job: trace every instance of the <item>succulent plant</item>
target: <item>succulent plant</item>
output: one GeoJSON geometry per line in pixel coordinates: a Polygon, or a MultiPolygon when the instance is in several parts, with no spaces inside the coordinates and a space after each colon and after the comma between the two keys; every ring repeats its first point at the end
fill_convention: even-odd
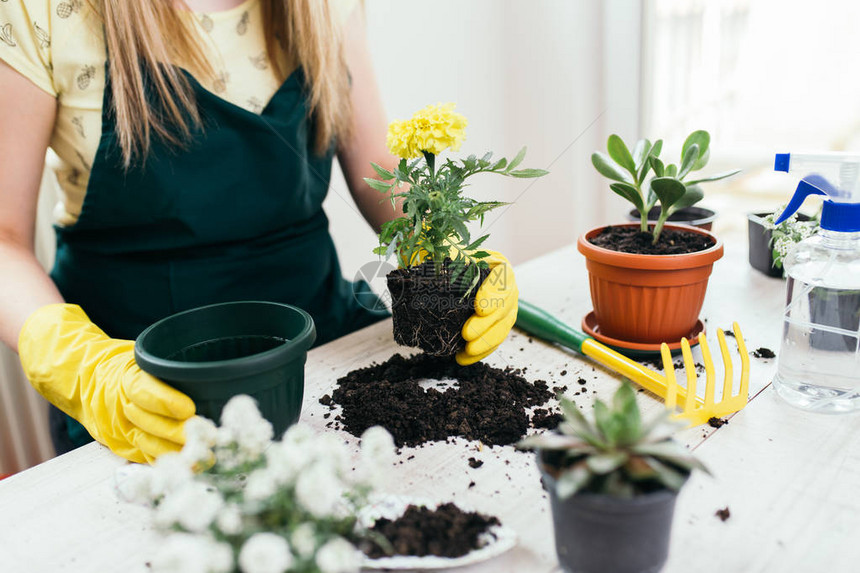
{"type": "Polygon", "coordinates": [[[705,167],[710,157],[710,134],[705,130],[696,130],[687,137],[682,148],[682,156],[679,164],[666,164],[659,158],[664,141],[658,140],[652,144],[648,139],[638,140],[631,151],[618,135],[612,133],[607,142],[607,154],[595,151],[592,155],[592,163],[599,173],[614,182],[609,185],[611,190],[631,202],[639,212],[641,221],[640,228],[642,232],[651,233],[655,245],[658,241],[665,223],[675,211],[694,205],[703,198],[703,191],[700,184],[727,178],[737,174],[739,169],[711,176],[686,179],[688,175],[705,167]],[[659,217],[652,231],[649,231],[648,220],[649,211],[659,202],[661,207],[659,217]],[[650,171],[654,176],[648,181],[650,171]]]}
{"type": "Polygon", "coordinates": [[[599,400],[594,404],[594,423],[588,421],[573,401],[560,397],[563,419],[557,431],[527,437],[517,444],[518,448],[538,451],[539,463],[556,481],[556,494],[563,500],[579,492],[586,492],[622,498],[628,498],[664,489],[676,491],[682,487],[694,468],[710,473],[684,446],[673,440],[672,436],[679,426],[668,418],[671,413],[667,410],[650,421],[643,422],[635,397],[635,391],[626,381],[613,396],[611,407],[599,400]]]}

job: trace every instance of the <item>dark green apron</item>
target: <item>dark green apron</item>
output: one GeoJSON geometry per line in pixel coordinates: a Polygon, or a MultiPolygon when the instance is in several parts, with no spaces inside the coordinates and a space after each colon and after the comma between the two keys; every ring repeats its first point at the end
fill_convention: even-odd
{"type": "MultiPolygon", "coordinates": [[[[259,116],[210,93],[188,74],[204,124],[185,148],[177,149],[155,139],[144,164],[125,170],[117,139],[108,73],[103,104],[102,133],[79,220],[72,227],[57,227],[57,256],[51,275],[67,302],[81,305],[91,319],[111,337],[133,339],[150,324],[169,315],[203,305],[236,300],[266,300],[292,304],[309,312],[315,321],[319,345],[388,316],[365,282],[352,283],[343,279],[322,205],[329,186],[332,151],[320,156],[313,153],[313,122],[309,118],[302,68],[289,75],[259,116]]],[[[84,428],[69,417],[61,421],[74,448],[91,440],[84,428]]],[[[59,443],[67,436],[54,436],[59,443]]]]}

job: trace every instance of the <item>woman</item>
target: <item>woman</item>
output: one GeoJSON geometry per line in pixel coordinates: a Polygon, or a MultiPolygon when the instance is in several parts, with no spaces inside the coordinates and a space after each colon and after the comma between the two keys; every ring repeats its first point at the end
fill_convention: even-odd
{"type": "MultiPolygon", "coordinates": [[[[384,147],[386,124],[365,42],[363,13],[347,0],[158,0],[4,0],[0,5],[0,245],[0,339],[18,351],[27,376],[36,389],[68,416],[52,412],[52,435],[60,453],[94,438],[130,460],[149,461],[182,445],[184,421],[195,413],[191,399],[142,372],[134,363],[132,339],[148,325],[170,314],[206,304],[245,299],[280,301],[302,307],[314,317],[320,344],[372,323],[387,315],[356,299],[372,297],[368,285],[344,281],[321,205],[328,187],[332,157],[336,153],[360,213],[376,229],[397,214],[390,204],[363,183],[371,162],[394,167],[384,147]],[[32,250],[36,201],[46,148],[56,151],[61,200],[56,210],[57,259],[49,276],[40,269],[32,250]]],[[[481,358],[502,341],[509,327],[499,328],[500,314],[475,318],[470,327],[483,335],[481,351],[459,357],[464,364],[481,358]]]]}

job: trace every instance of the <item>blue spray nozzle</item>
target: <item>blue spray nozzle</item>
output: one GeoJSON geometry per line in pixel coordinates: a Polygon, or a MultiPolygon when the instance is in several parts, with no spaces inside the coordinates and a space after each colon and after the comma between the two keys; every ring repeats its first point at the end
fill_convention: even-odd
{"type": "Polygon", "coordinates": [[[826,193],[814,185],[804,180],[801,180],[796,190],[789,203],[778,218],[774,221],[774,225],[779,225],[797,212],[807,197],[811,195],[826,195],[826,193]]]}

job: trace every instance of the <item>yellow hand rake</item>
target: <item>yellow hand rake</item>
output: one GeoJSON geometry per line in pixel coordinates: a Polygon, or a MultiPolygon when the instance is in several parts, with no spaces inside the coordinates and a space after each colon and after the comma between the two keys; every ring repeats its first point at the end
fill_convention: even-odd
{"type": "Polygon", "coordinates": [[[570,327],[543,310],[520,299],[516,326],[538,338],[570,348],[623,375],[653,393],[664,398],[666,407],[674,412],[677,418],[687,421],[691,426],[705,423],[712,417],[723,417],[738,411],[747,404],[749,380],[749,358],[739,325],[735,321],[733,331],[741,361],[741,375],[739,393],[733,394],[734,381],[732,363],[723,331],[718,329],[717,334],[725,371],[721,399],[715,402],[716,383],[713,359],[704,334],[698,336],[706,376],[704,399],[697,397],[697,374],[689,343],[685,337],[681,342],[682,355],[686,377],[686,388],[677,384],[671,353],[666,342],[661,345],[661,355],[665,374],[660,374],[628,358],[579,331],[570,327]]]}

